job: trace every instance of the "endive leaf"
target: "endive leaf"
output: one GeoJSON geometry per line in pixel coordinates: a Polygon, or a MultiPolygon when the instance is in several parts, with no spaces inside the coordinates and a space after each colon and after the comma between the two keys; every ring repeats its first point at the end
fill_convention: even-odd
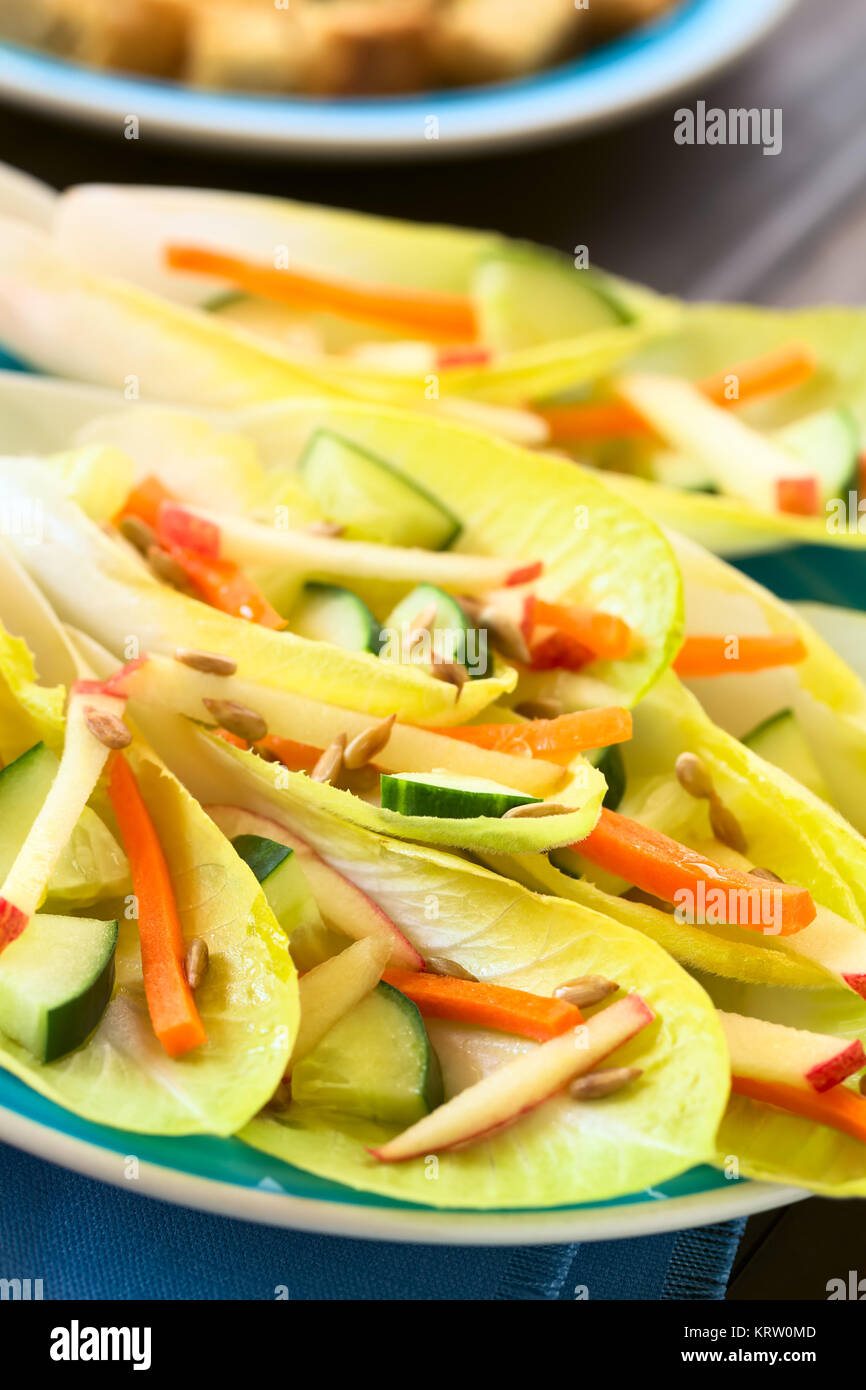
{"type": "Polygon", "coordinates": [[[83,1047],[51,1064],[38,1064],[24,1048],[0,1037],[0,1065],[55,1102],[92,1121],[138,1132],[166,1134],[232,1134],[269,1099],[284,1073],[298,1020],[297,986],[285,935],[272,915],[256,879],[194,800],[142,744],[127,750],[168,861],[186,939],[199,936],[209,945],[210,968],[197,993],[197,1003],[207,1034],[207,1043],[184,1059],[169,1059],[153,1033],[144,996],[136,922],[125,917],[123,903],[118,905],[120,933],[116,958],[117,979],[113,997],[97,1029],[83,1047]]]}
{"type": "MultiPolygon", "coordinates": [[[[226,761],[212,741],[181,720],[147,712],[148,734],[203,803],[219,799],[280,819],[377,902],[423,954],[448,957],[481,979],[547,993],[565,978],[598,972],[642,993],[660,1020],[622,1054],[644,1068],[640,1083],[596,1105],[576,1106],[566,1098],[556,1098],[497,1137],[439,1157],[437,1180],[430,1180],[423,1161],[380,1166],[365,1148],[390,1136],[393,1130],[355,1121],[340,1122],[294,1105],[285,1113],[267,1112],[241,1132],[242,1139],[295,1165],[361,1189],[438,1206],[476,1207],[536,1207],[602,1199],[657,1183],[707,1156],[728,1088],[727,1053],[706,994],[654,943],[600,914],[533,893],[478,866],[442,852],[392,840],[338,820],[320,804],[296,796],[296,784],[280,793],[249,777],[249,764],[226,761]]],[[[461,1042],[471,1065],[483,1068],[491,1039],[482,1031],[461,1042]]]]}

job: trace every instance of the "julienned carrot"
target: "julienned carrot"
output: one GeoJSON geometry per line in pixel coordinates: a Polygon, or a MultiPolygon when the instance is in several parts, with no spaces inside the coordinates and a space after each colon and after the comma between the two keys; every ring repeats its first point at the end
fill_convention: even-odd
{"type": "Polygon", "coordinates": [[[207,1041],[206,1033],[184,973],[185,946],[172,883],[162,847],[133,773],[122,754],[117,754],[112,761],[109,782],[109,794],[129,863],[133,887],[138,902],[138,923],[145,997],[154,1032],[169,1056],[178,1057],[207,1041]]]}
{"type": "Polygon", "coordinates": [[[615,660],[626,657],[631,649],[633,640],[631,629],[625,621],[616,616],[578,605],[567,605],[552,603],[536,597],[532,611],[533,627],[551,627],[589,649],[597,658],[615,660]]]}
{"type": "Polygon", "coordinates": [[[732,1092],[760,1102],[781,1108],[820,1124],[837,1129],[866,1144],[866,1098],[861,1097],[842,1085],[821,1093],[806,1088],[745,1078],[734,1075],[732,1079],[732,1092]]]}
{"type": "Polygon", "coordinates": [[[727,674],[745,674],[781,666],[796,664],[806,659],[807,651],[801,638],[792,632],[767,634],[689,635],[672,663],[676,672],[683,677],[709,677],[727,674]]]}
{"type": "Polygon", "coordinates": [[[520,990],[473,981],[406,970],[387,970],[382,978],[415,1003],[423,1016],[471,1024],[530,1038],[541,1042],[555,1037],[582,1023],[582,1015],[576,1006],[565,1001],[520,990]]]}
{"type": "Polygon", "coordinates": [[[210,558],[183,547],[170,544],[165,547],[182,568],[190,582],[207,603],[221,611],[271,629],[282,630],[288,623],[277,613],[254,583],[232,560],[210,558]]]}
{"type": "Polygon", "coordinates": [[[173,494],[165,488],[159,479],[152,475],[148,475],[133,488],[114,519],[116,523],[128,516],[133,516],[144,522],[155,531],[157,527],[159,508],[162,502],[174,500],[173,494]]]}
{"type": "MultiPolygon", "coordinates": [[[[772,351],[696,382],[697,388],[719,406],[735,406],[768,394],[794,388],[814,375],[817,363],[814,352],[804,343],[792,342],[772,351]]],[[[548,423],[555,438],[562,439],[574,438],[587,439],[651,433],[650,428],[636,411],[624,402],[606,401],[539,408],[538,412],[548,423]]]]}
{"type": "Polygon", "coordinates": [[[321,756],[323,750],[308,744],[269,733],[265,738],[256,743],[255,747],[275,758],[291,771],[308,771],[313,768],[321,756]]]}
{"type": "Polygon", "coordinates": [[[603,808],[598,823],[586,838],[570,846],[578,854],[638,888],[678,907],[690,920],[726,923],[765,932],[769,935],[790,935],[804,928],[815,918],[816,908],[808,891],[795,885],[771,883],[721,865],[689,847],[618,813],[603,808]]]}
{"type": "Polygon", "coordinates": [[[604,747],[630,739],[632,735],[632,717],[630,711],[617,707],[607,707],[565,714],[549,719],[537,719],[525,722],[460,726],[438,727],[435,732],[485,748],[512,755],[543,758],[564,766],[582,751],[604,747]]]}
{"type": "Polygon", "coordinates": [[[431,340],[447,342],[474,341],[477,337],[477,322],[471,300],[465,295],[384,285],[373,285],[327,279],[256,263],[196,246],[168,245],[165,253],[166,263],[174,269],[216,276],[249,293],[291,306],[335,313],[342,317],[389,327],[431,340]]]}

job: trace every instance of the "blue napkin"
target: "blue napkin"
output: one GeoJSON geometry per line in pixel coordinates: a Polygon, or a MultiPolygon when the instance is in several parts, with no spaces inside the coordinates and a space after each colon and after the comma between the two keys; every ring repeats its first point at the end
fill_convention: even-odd
{"type": "Polygon", "coordinates": [[[296,1233],[187,1210],[100,1184],[0,1143],[0,1278],[42,1279],[44,1299],[212,1299],[271,1300],[283,1289],[291,1300],[524,1300],[722,1298],[744,1222],[626,1241],[515,1248],[406,1245],[296,1233]]]}

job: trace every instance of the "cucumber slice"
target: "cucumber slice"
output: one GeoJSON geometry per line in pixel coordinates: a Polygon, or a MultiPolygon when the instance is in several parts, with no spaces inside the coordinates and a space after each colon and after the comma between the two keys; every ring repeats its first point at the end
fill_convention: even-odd
{"type": "Polygon", "coordinates": [[[776,441],[786,447],[808,466],[808,471],[820,480],[822,491],[822,501],[839,496],[847,498],[848,489],[856,489],[858,480],[859,429],[851,411],[844,406],[819,411],[795,421],[774,433],[776,441]]]}
{"type": "Polygon", "coordinates": [[[380,983],[375,990],[338,1021],[310,1054],[301,1060],[291,1073],[292,1097],[296,1103],[406,1127],[442,1102],[441,1072],[416,1005],[387,983],[380,983]]]}
{"type": "Polygon", "coordinates": [[[548,859],[551,865],[569,878],[586,879],[611,896],[618,897],[631,886],[627,880],[599,868],[585,859],[572,849],[561,848],[549,851],[548,859]]]}
{"type": "Polygon", "coordinates": [[[430,816],[442,818],[463,819],[478,817],[500,817],[516,806],[538,802],[538,798],[483,778],[460,778],[441,772],[427,774],[381,774],[381,807],[408,816],[430,816]]]}
{"type": "Polygon", "coordinates": [[[301,476],[310,493],[329,519],[344,526],[346,538],[367,540],[389,545],[441,550],[452,544],[462,530],[460,520],[437,499],[396,467],[345,438],[328,430],[318,429],[308,443],[298,464],[301,476]]]}
{"type": "Polygon", "coordinates": [[[108,1004],[113,989],[118,925],[117,921],[37,914],[32,918],[25,931],[0,954],[0,1030],[43,1062],[51,1062],[80,1046],[98,1024],[108,1004]]]}
{"type": "Polygon", "coordinates": [[[380,643],[380,626],[364,602],[348,589],[327,583],[309,582],[304,587],[299,604],[291,613],[290,626],[298,635],[313,640],[326,642],[349,651],[379,652],[380,643]]]}
{"type": "Polygon", "coordinates": [[[428,664],[432,653],[442,660],[455,661],[466,667],[470,678],[479,679],[489,676],[492,668],[492,656],[489,650],[486,631],[470,624],[463,609],[454,597],[435,585],[424,583],[415,587],[389,614],[382,628],[380,653],[385,659],[396,660],[405,659],[422,664],[428,664]],[[436,616],[429,630],[429,640],[419,641],[412,651],[404,654],[402,650],[402,636],[410,630],[416,617],[432,604],[436,606],[436,616]]]}
{"type": "Polygon", "coordinates": [[[829,790],[793,711],[785,709],[765,719],[742,739],[743,743],[762,758],[787,773],[812,792],[826,801],[830,799],[829,790]]]}
{"type": "Polygon", "coordinates": [[[603,799],[603,807],[610,810],[616,810],[621,802],[626,790],[626,776],[624,762],[621,751],[618,745],[612,745],[604,751],[596,765],[607,781],[607,791],[603,799]]]}
{"type": "Polygon", "coordinates": [[[479,321],[479,338],[496,352],[511,352],[630,322],[633,316],[620,301],[610,280],[601,273],[591,269],[578,269],[567,259],[551,251],[519,245],[481,259],[473,280],[472,293],[479,321]]]}
{"type": "Polygon", "coordinates": [[[297,857],[291,848],[255,834],[241,834],[230,841],[236,852],[248,865],[263,888],[269,905],[279,923],[290,937],[298,930],[316,930],[322,926],[321,916],[297,857]]]}
{"type": "MultiPolygon", "coordinates": [[[[86,907],[100,899],[123,893],[128,881],[128,869],[125,857],[114,837],[94,811],[89,807],[84,810],[56,864],[48,884],[46,901],[86,907]]],[[[0,771],[0,882],[4,879],[16,858],[55,778],[59,764],[58,758],[42,743],[38,743],[0,771]]]]}

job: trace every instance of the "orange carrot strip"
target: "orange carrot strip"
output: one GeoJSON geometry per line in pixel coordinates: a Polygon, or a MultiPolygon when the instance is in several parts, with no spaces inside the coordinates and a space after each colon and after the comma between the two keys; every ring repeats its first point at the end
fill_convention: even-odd
{"type": "MultiPolygon", "coordinates": [[[[733,407],[765,395],[794,388],[814,375],[817,364],[814,352],[804,343],[792,342],[761,356],[695,382],[696,388],[720,407],[733,407]],[[734,377],[737,383],[737,396],[731,397],[731,384],[734,377]]],[[[644,435],[653,432],[639,414],[625,402],[607,401],[535,408],[547,421],[555,439],[579,439],[606,438],[622,435],[644,435]]]]}
{"type": "Polygon", "coordinates": [[[439,727],[432,731],[487,749],[518,756],[537,757],[565,766],[579,752],[626,741],[632,737],[632,717],[630,711],[616,706],[569,713],[552,718],[513,723],[439,727]]]}
{"type": "Polygon", "coordinates": [[[255,747],[269,753],[290,770],[295,771],[310,771],[321,756],[322,749],[278,735],[268,734],[265,738],[257,742],[255,747]]]}
{"type": "Polygon", "coordinates": [[[793,885],[768,883],[722,865],[653,829],[604,808],[598,822],[588,837],[570,846],[576,853],[650,894],[688,911],[697,918],[715,916],[715,920],[777,935],[792,935],[813,921],[817,911],[808,890],[793,885]]]}
{"type": "Polygon", "coordinates": [[[137,898],[143,981],[148,1010],[156,1036],[169,1056],[178,1057],[208,1040],[184,972],[185,945],[171,879],[163,851],[134,774],[123,756],[119,754],[112,759],[108,791],[130,867],[134,892],[137,898]]]}
{"type": "Polygon", "coordinates": [[[163,485],[157,477],[149,474],[133,488],[114,519],[115,525],[126,516],[133,516],[149,525],[153,530],[157,530],[159,507],[163,501],[173,500],[173,496],[163,485]]]}
{"type": "Polygon", "coordinates": [[[239,258],[195,246],[168,245],[165,255],[166,263],[173,269],[217,276],[252,294],[292,306],[336,313],[342,317],[410,332],[428,339],[447,342],[472,341],[477,338],[477,321],[471,300],[464,295],[383,285],[371,285],[326,279],[249,262],[239,258]]]}
{"type": "Polygon", "coordinates": [[[239,736],[224,728],[220,727],[213,731],[216,736],[231,745],[244,751],[248,751],[250,747],[249,742],[239,736]]]}
{"type": "Polygon", "coordinates": [[[626,657],[632,648],[632,633],[630,627],[619,617],[580,606],[557,604],[536,597],[532,615],[533,623],[539,626],[550,626],[587,648],[599,658],[614,660],[626,657]]]}
{"type": "Polygon", "coordinates": [[[837,1129],[866,1144],[866,1100],[841,1085],[821,1093],[782,1083],[772,1083],[733,1075],[732,1080],[732,1092],[760,1102],[784,1109],[820,1124],[837,1129]]]}
{"type": "Polygon", "coordinates": [[[204,601],[221,611],[271,629],[282,630],[287,626],[286,620],[280,616],[249,577],[232,561],[224,559],[213,559],[171,543],[165,547],[182,567],[190,582],[199,592],[204,601]]]}
{"type": "Polygon", "coordinates": [[[674,670],[682,677],[708,677],[727,674],[745,674],[775,667],[790,665],[803,661],[807,655],[806,647],[799,635],[790,633],[751,635],[692,635],[687,637],[673,663],[674,670]]]}
{"type": "Polygon", "coordinates": [[[580,1024],[583,1019],[579,1009],[566,1001],[517,989],[427,973],[389,968],[382,978],[415,1003],[423,1016],[473,1024],[533,1039],[540,1042],[549,1040],[580,1024]]]}

